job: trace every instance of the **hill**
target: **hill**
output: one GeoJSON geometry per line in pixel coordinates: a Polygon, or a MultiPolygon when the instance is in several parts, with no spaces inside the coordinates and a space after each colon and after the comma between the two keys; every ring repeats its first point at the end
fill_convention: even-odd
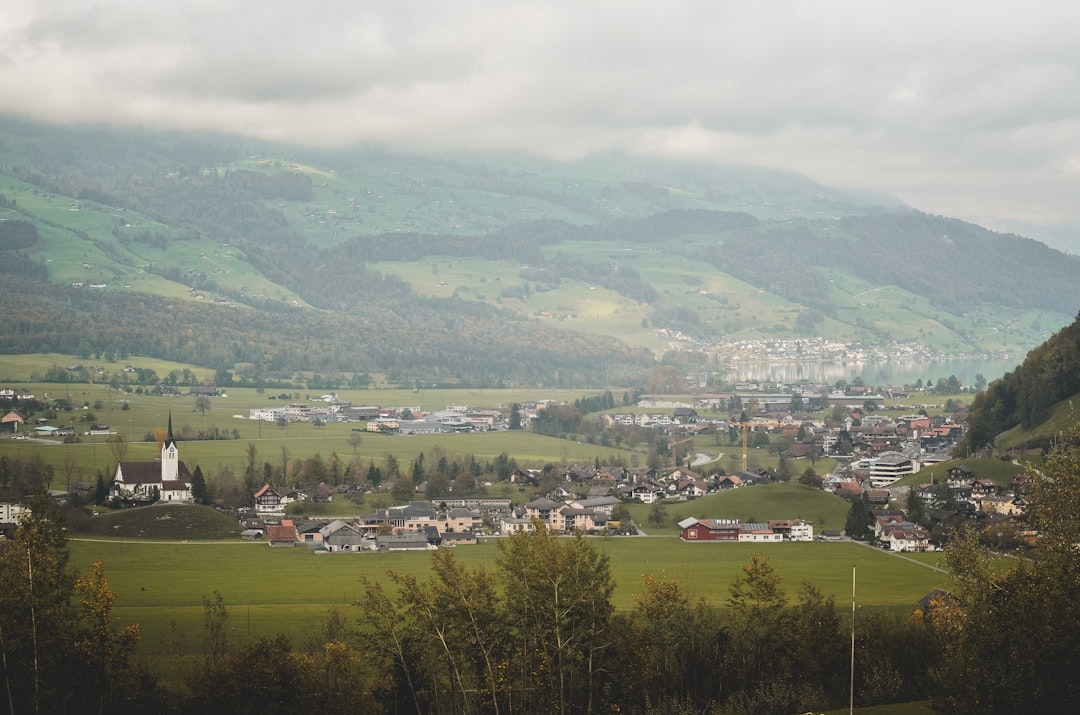
{"type": "Polygon", "coordinates": [[[677,364],[694,370],[736,340],[825,338],[889,350],[901,343],[925,356],[1019,353],[1039,343],[1080,305],[1079,260],[1033,241],[830,188],[786,172],[605,156],[565,164],[514,155],[419,157],[372,151],[317,152],[234,138],[53,127],[0,119],[0,263],[9,299],[0,342],[6,352],[133,353],[201,365],[248,384],[313,372],[348,383],[378,372],[397,384],[595,386],[638,381],[659,355],[678,348],[677,364]]]}
{"type": "Polygon", "coordinates": [[[824,529],[843,529],[850,504],[833,494],[798,484],[777,483],[743,488],[713,494],[691,501],[664,504],[667,516],[663,525],[657,526],[648,521],[651,505],[633,504],[629,506],[632,517],[649,535],[678,533],[677,522],[688,517],[707,518],[730,518],[746,522],[801,518],[813,522],[816,533],[824,529]]]}
{"type": "Polygon", "coordinates": [[[968,431],[961,445],[963,453],[973,453],[994,445],[1000,447],[1046,447],[1054,437],[1076,421],[1072,406],[1080,391],[1080,314],[1076,320],[1029,353],[1025,360],[1015,370],[992,382],[984,393],[979,394],[973,402],[968,416],[968,431]],[[1003,436],[1000,444],[995,443],[999,436],[1003,436]]]}
{"type": "Polygon", "coordinates": [[[241,530],[234,517],[210,507],[182,504],[158,504],[150,507],[116,511],[100,512],[77,531],[80,537],[97,535],[133,539],[156,539],[173,541],[192,540],[237,539],[241,530]]]}

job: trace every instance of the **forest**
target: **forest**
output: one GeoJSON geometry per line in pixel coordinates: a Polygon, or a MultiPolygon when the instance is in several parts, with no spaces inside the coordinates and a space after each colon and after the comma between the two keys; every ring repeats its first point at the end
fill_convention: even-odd
{"type": "Polygon", "coordinates": [[[991,444],[998,435],[1018,425],[1030,429],[1046,421],[1056,403],[1074,396],[1080,391],[1080,313],[1073,323],[1059,331],[1043,344],[1031,351],[1021,364],[998,380],[993,381],[984,392],[978,394],[972,404],[968,417],[968,429],[961,447],[967,452],[973,453],[991,444]]]}

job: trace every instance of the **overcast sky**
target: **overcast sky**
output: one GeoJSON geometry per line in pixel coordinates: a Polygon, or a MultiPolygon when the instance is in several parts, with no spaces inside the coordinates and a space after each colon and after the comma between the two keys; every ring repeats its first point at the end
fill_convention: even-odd
{"type": "Polygon", "coordinates": [[[222,131],[322,146],[377,142],[400,150],[518,149],[561,159],[608,151],[785,168],[829,185],[886,191],[919,208],[1002,228],[1007,222],[1080,223],[1080,2],[914,1],[626,0],[389,0],[5,0],[0,15],[0,111],[43,120],[222,131]]]}

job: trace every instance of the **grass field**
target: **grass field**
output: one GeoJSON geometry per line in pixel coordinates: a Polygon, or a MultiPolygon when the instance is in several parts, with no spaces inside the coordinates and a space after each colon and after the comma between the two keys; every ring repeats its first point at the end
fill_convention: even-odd
{"type": "Polygon", "coordinates": [[[668,519],[660,526],[649,523],[648,516],[652,505],[632,504],[628,508],[635,521],[649,534],[678,535],[678,521],[689,517],[738,519],[743,522],[801,518],[813,522],[816,534],[825,529],[842,530],[850,507],[848,502],[833,494],[791,482],[742,488],[713,494],[686,502],[664,503],[668,519]]]}
{"type": "MultiPolygon", "coordinates": [[[[143,652],[153,655],[168,652],[171,620],[188,636],[187,649],[197,651],[201,644],[202,599],[219,591],[230,610],[230,632],[239,639],[282,632],[297,638],[324,618],[329,606],[348,606],[360,597],[360,577],[382,580],[387,568],[424,577],[430,570],[430,556],[423,552],[380,554],[316,554],[301,546],[290,549],[269,549],[264,542],[136,542],[113,540],[71,541],[72,564],[84,574],[97,559],[103,562],[106,576],[117,597],[115,611],[125,623],[140,623],[144,633],[143,652]]],[[[595,545],[609,556],[616,589],[612,600],[619,610],[631,610],[644,573],[661,573],[680,580],[692,596],[719,608],[725,604],[730,582],[754,552],[764,553],[782,576],[787,594],[793,598],[801,581],[808,580],[841,605],[850,602],[853,565],[858,573],[858,601],[860,607],[907,614],[931,588],[947,585],[945,575],[878,550],[851,543],[812,543],[765,545],[733,544],[687,544],[671,537],[613,537],[595,539],[595,545]]],[[[497,549],[495,538],[474,546],[457,548],[456,557],[466,566],[492,568],[497,549]]]]}

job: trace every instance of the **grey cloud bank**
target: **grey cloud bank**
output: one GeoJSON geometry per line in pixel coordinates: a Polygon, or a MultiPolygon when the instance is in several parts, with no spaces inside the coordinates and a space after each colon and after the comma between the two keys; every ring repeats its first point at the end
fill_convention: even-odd
{"type": "Polygon", "coordinates": [[[1080,5],[1068,2],[782,2],[765,0],[641,2],[343,1],[138,2],[127,0],[8,0],[0,17],[0,112],[53,122],[103,122],[122,126],[219,131],[327,147],[373,142],[405,151],[518,150],[564,159],[605,151],[791,169],[824,183],[886,191],[923,210],[966,218],[993,227],[1080,223],[1080,51],[1073,39],[1080,26],[1080,5]]]}

